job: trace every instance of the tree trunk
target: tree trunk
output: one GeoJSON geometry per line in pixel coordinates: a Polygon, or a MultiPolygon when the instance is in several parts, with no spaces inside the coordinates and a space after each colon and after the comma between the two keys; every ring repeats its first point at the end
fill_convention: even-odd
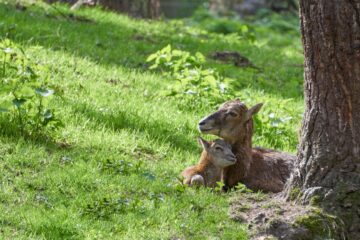
{"type": "Polygon", "coordinates": [[[148,10],[149,16],[147,17],[154,19],[159,17],[160,15],[160,0],[149,0],[148,6],[148,10]]]}
{"type": "Polygon", "coordinates": [[[301,140],[298,150],[298,159],[295,170],[288,186],[287,193],[290,194],[293,189],[300,189],[302,193],[301,200],[306,204],[316,195],[322,207],[327,211],[340,217],[344,222],[349,239],[359,239],[360,235],[360,0],[300,0],[300,7],[301,27],[305,58],[305,96],[306,108],[301,131],[301,140]]]}

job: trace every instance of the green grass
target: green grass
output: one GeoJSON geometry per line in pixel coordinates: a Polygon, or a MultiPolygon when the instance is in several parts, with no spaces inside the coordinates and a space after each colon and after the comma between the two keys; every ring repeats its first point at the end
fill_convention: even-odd
{"type": "MultiPolygon", "coordinates": [[[[227,214],[229,194],[222,194],[206,189],[183,188],[178,182],[177,177],[184,168],[197,162],[200,150],[196,143],[197,122],[208,113],[214,110],[214,106],[204,104],[200,109],[190,110],[172,98],[164,97],[158,93],[171,85],[171,80],[148,70],[144,60],[148,55],[171,43],[173,47],[192,52],[198,51],[206,55],[214,51],[227,50],[239,51],[263,71],[242,69],[208,60],[208,65],[217,69],[224,75],[235,78],[234,87],[241,99],[250,105],[261,101],[266,104],[256,119],[256,131],[253,144],[294,152],[297,144],[297,133],[303,109],[302,86],[302,59],[299,32],[283,33],[266,24],[252,23],[257,40],[254,45],[233,35],[205,34],[201,26],[191,26],[185,21],[158,22],[137,20],[96,9],[82,9],[76,14],[88,18],[92,22],[82,22],[65,19],[54,10],[46,5],[31,6],[25,11],[16,10],[12,5],[0,0],[0,38],[6,37],[21,45],[29,56],[37,61],[50,67],[53,80],[64,89],[64,100],[53,102],[66,125],[58,134],[55,142],[34,141],[22,138],[10,129],[5,115],[0,115],[0,239],[223,239],[247,239],[247,226],[229,219],[227,214]]],[[[65,6],[58,6],[64,13],[69,11],[65,6]]]]}

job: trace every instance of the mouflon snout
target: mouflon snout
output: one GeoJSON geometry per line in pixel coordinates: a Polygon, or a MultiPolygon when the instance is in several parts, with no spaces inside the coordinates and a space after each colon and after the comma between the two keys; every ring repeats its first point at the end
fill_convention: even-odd
{"type": "Polygon", "coordinates": [[[230,154],[226,154],[222,157],[218,157],[220,158],[214,160],[218,166],[223,167],[223,168],[226,167],[230,166],[235,164],[237,160],[235,156],[236,155],[230,154]]]}
{"type": "Polygon", "coordinates": [[[225,160],[230,164],[235,164],[237,160],[236,156],[233,153],[231,149],[231,147],[229,144],[228,147],[224,149],[224,156],[225,154],[224,160],[225,160]]]}
{"type": "Polygon", "coordinates": [[[216,112],[212,114],[200,120],[200,121],[198,124],[198,128],[201,133],[204,133],[209,134],[217,132],[219,128],[218,120],[220,116],[221,115],[217,112],[216,112]]]}
{"type": "Polygon", "coordinates": [[[228,161],[235,163],[236,163],[237,160],[235,155],[233,154],[229,154],[226,156],[228,161]]]}
{"type": "Polygon", "coordinates": [[[261,108],[263,104],[259,103],[248,109],[245,104],[237,99],[226,102],[216,111],[202,119],[199,123],[198,126],[199,131],[204,134],[209,134],[218,136],[224,139],[230,143],[234,143],[239,137],[245,134],[252,134],[252,119],[253,115],[257,113],[261,108]]]}

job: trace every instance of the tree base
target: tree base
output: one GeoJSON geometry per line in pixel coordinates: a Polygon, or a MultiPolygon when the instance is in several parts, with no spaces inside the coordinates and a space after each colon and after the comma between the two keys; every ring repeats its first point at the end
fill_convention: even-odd
{"type": "Polygon", "coordinates": [[[261,240],[270,239],[302,240],[325,239],[345,239],[344,231],[342,221],[336,217],[326,213],[318,207],[314,206],[315,202],[306,206],[297,204],[293,201],[286,201],[278,194],[271,194],[267,195],[255,193],[241,193],[231,200],[230,216],[233,220],[248,224],[249,229],[251,233],[251,239],[261,240]]]}
{"type": "Polygon", "coordinates": [[[342,220],[341,221],[343,226],[343,237],[338,239],[360,239],[360,186],[358,184],[360,177],[357,173],[349,174],[343,172],[339,174],[332,174],[330,178],[324,179],[327,180],[321,184],[329,186],[334,186],[332,187],[321,187],[323,186],[307,187],[303,186],[298,175],[293,175],[288,182],[286,188],[283,192],[287,200],[294,200],[303,205],[317,205],[324,211],[333,215],[342,220]],[[328,182],[330,181],[336,181],[336,183],[328,182]]]}

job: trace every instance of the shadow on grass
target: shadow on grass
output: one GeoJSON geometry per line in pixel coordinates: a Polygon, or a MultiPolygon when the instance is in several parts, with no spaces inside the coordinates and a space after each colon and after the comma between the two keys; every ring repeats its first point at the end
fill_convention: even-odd
{"type": "Polygon", "coordinates": [[[29,133],[28,129],[23,131],[20,129],[19,125],[15,122],[9,122],[9,116],[6,114],[1,114],[0,112],[0,136],[1,136],[9,142],[14,142],[23,141],[28,142],[34,144],[39,144],[41,145],[50,147],[51,146],[55,146],[55,142],[52,137],[52,136],[46,134],[45,131],[41,131],[34,133],[29,133]]]}
{"type": "Polygon", "coordinates": [[[80,114],[96,123],[97,125],[102,126],[114,131],[120,131],[124,129],[136,132],[139,131],[147,134],[150,138],[160,142],[167,142],[170,146],[187,151],[198,152],[198,147],[195,140],[191,141],[186,135],[191,134],[192,130],[188,128],[183,132],[179,133],[172,124],[162,121],[158,121],[152,120],[147,117],[141,116],[135,113],[130,113],[120,110],[115,113],[108,113],[99,111],[84,103],[69,103],[73,110],[74,114],[80,114]]]}
{"type": "MultiPolygon", "coordinates": [[[[25,11],[20,11],[10,5],[0,4],[0,24],[0,35],[6,35],[14,41],[32,45],[39,45],[55,51],[65,51],[80,57],[86,57],[100,64],[121,66],[132,69],[134,68],[146,70],[145,60],[148,55],[162,48],[170,42],[174,47],[194,52],[199,51],[205,54],[216,51],[230,50],[239,51],[246,56],[252,55],[255,59],[260,50],[244,41],[230,42],[218,35],[204,35],[186,32],[182,26],[174,26],[168,27],[142,24],[136,21],[130,20],[125,17],[119,17],[116,22],[109,17],[97,22],[89,22],[69,20],[54,11],[47,13],[42,8],[32,7],[25,11]]],[[[257,73],[250,69],[239,69],[225,65],[215,64],[221,70],[230,69],[231,75],[236,77],[243,76],[236,86],[245,87],[250,84],[257,88],[286,97],[299,97],[284,91],[279,92],[278,82],[273,86],[266,83],[258,84],[253,78],[257,79],[257,73]]],[[[261,49],[262,55],[270,57],[276,51],[279,56],[279,51],[261,49]]],[[[295,62],[291,58],[284,56],[287,62],[295,62]]],[[[280,79],[286,83],[287,79],[280,79]]],[[[214,64],[209,62],[210,66],[214,64]]]]}
{"type": "MultiPolygon", "coordinates": [[[[91,106],[85,103],[67,101],[66,104],[71,107],[71,110],[74,115],[80,115],[86,119],[90,119],[96,125],[100,127],[98,128],[104,127],[110,130],[115,131],[127,130],[135,133],[138,132],[144,133],[152,140],[154,140],[160,143],[168,143],[171,147],[192,152],[198,152],[198,145],[196,144],[195,137],[192,141],[188,136],[194,134],[191,128],[187,126],[180,133],[175,126],[168,122],[151,119],[149,116],[143,116],[135,112],[128,112],[124,110],[117,110],[113,112],[105,112],[95,109],[91,106]]],[[[20,140],[36,145],[44,146],[48,149],[66,150],[69,143],[56,141],[50,136],[43,134],[40,132],[36,135],[30,136],[32,135],[22,134],[16,123],[10,123],[4,113],[0,118],[0,135],[7,139],[7,141],[17,142],[20,140]]]]}

